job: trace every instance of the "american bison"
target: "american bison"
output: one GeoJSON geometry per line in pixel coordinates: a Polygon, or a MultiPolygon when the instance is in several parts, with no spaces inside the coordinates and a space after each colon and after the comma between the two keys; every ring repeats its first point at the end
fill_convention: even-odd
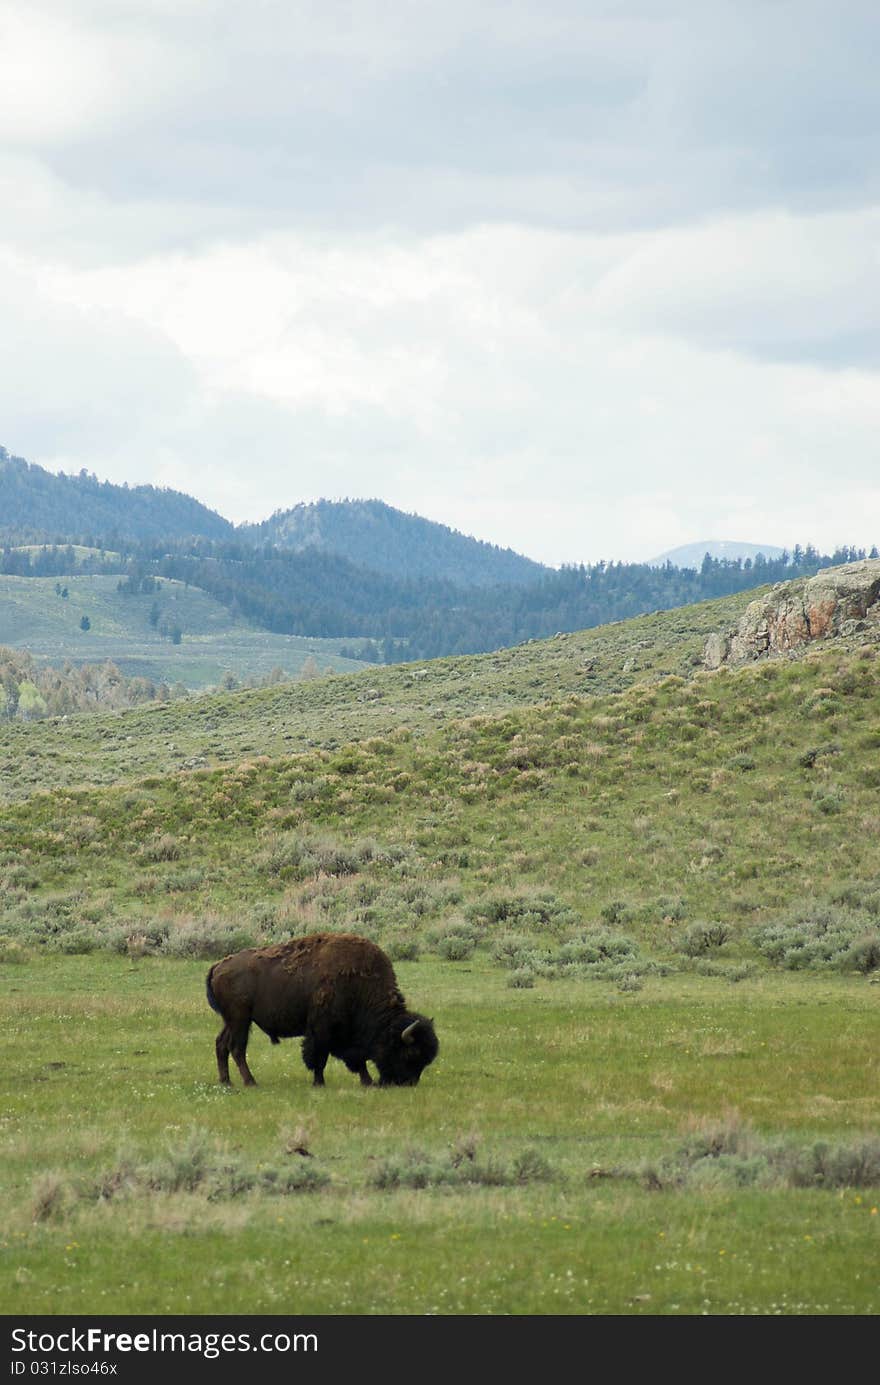
{"type": "Polygon", "coordinates": [[[378,1068],[380,1085],[417,1085],[423,1069],[435,1059],[439,1048],[432,1020],[408,1010],[398,987],[390,958],[370,940],[351,934],[320,933],[261,948],[250,948],[225,957],[210,969],[206,982],[208,1003],[225,1021],[215,1043],[219,1080],[228,1084],[230,1052],[246,1085],[256,1084],[245,1057],[251,1023],[256,1023],[275,1044],[282,1038],[303,1035],[302,1056],[316,1086],[324,1086],[324,1071],[329,1055],[341,1059],[366,1087],[373,1084],[366,1065],[369,1059],[378,1068]]]}

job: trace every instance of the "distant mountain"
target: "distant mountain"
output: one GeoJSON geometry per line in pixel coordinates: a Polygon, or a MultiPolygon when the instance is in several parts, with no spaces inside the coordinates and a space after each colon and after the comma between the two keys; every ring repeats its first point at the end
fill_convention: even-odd
{"type": "Polygon", "coordinates": [[[707,552],[714,559],[732,561],[753,559],[760,553],[767,559],[779,559],[785,551],[782,547],[768,544],[760,545],[746,542],[709,540],[680,546],[649,560],[647,565],[653,567],[664,566],[667,562],[678,568],[699,568],[707,552]]]}
{"type": "Polygon", "coordinates": [[[237,537],[256,543],[269,543],[296,553],[311,549],[340,556],[357,565],[401,579],[439,579],[470,587],[497,585],[519,586],[533,582],[551,570],[511,550],[469,537],[447,526],[392,507],[378,499],[334,501],[322,500],[276,513],[262,523],[238,526],[237,537]]]}
{"type": "Polygon", "coordinates": [[[56,476],[3,451],[0,455],[0,575],[28,579],[92,575],[121,581],[125,591],[146,593],[155,580],[174,581],[208,594],[235,617],[277,634],[344,641],[343,656],[384,662],[493,650],[555,633],[576,630],[814,573],[822,568],[877,555],[840,547],[831,555],[795,545],[790,553],[773,547],[709,541],[677,549],[650,564],[600,563],[553,569],[376,500],[320,501],[277,513],[263,523],[235,526],[188,496],[150,486],[127,487],[101,483],[92,475],[56,476]]]}
{"type": "Polygon", "coordinates": [[[147,485],[131,486],[100,482],[83,469],[78,475],[54,474],[0,448],[0,538],[65,540],[72,537],[93,536],[100,544],[119,539],[129,541],[198,536],[213,539],[229,538],[234,532],[233,524],[184,493],[147,485]]]}

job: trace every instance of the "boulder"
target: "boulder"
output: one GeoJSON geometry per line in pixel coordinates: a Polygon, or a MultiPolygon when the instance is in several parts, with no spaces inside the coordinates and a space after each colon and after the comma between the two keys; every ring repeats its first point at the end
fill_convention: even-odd
{"type": "Polygon", "coordinates": [[[741,664],[768,654],[783,654],[820,638],[861,633],[875,625],[880,632],[880,559],[867,559],[858,562],[820,570],[814,577],[776,584],[769,593],[750,603],[734,630],[709,635],[704,646],[703,662],[707,668],[718,668],[722,663],[741,664]]]}

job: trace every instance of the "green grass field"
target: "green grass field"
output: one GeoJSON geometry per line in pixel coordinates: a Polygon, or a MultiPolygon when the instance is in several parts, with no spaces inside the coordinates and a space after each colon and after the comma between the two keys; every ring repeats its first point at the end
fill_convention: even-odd
{"type": "Polygon", "coordinates": [[[877,993],[852,979],[792,975],[730,985],[711,978],[653,982],[636,996],[622,996],[611,986],[566,983],[512,994],[486,964],[401,963],[400,979],[409,1000],[434,1012],[442,1052],[417,1089],[362,1089],[340,1064],[331,1062],[324,1091],[311,1089],[295,1042],[273,1048],[257,1033],[250,1044],[258,1089],[217,1086],[212,1053],[216,1019],[203,1001],[203,963],[59,957],[15,968],[1,998],[7,1042],[0,1141],[4,1224],[0,1239],[2,1299],[6,1313],[587,1314],[875,1314],[880,1306],[880,1223],[877,1186],[795,1186],[780,1174],[755,1175],[762,1149],[798,1150],[812,1171],[816,1145],[852,1151],[880,1119],[876,1039],[877,993]],[[316,1184],[278,1194],[265,1191],[258,1180],[304,1177],[316,1184]],[[690,1151],[689,1178],[681,1182],[682,1150],[690,1151]],[[710,1152],[721,1140],[738,1154],[710,1152]]]}

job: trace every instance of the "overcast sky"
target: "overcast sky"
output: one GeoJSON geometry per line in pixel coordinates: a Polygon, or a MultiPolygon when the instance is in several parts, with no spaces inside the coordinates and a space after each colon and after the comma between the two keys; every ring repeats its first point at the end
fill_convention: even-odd
{"type": "Polygon", "coordinates": [[[866,0],[248,0],[0,0],[0,443],[47,468],[181,488],[238,522],[320,497],[376,497],[550,563],[647,558],[680,543],[718,538],[785,544],[880,543],[880,81],[880,6],[866,0]]]}

